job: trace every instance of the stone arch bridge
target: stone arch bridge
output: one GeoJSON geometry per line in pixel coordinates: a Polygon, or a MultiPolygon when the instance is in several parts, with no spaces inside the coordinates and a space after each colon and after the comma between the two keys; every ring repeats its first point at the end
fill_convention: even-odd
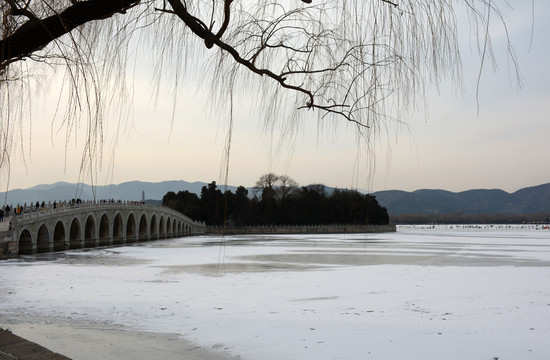
{"type": "Polygon", "coordinates": [[[205,223],[197,222],[182,214],[169,208],[135,203],[84,203],[60,208],[40,211],[28,212],[12,217],[10,223],[11,245],[9,253],[24,254],[31,254],[99,246],[118,245],[137,242],[186,236],[205,233],[205,223]]]}

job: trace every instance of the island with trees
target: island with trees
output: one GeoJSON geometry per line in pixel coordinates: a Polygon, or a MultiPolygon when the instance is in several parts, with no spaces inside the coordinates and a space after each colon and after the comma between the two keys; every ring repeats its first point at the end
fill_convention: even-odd
{"type": "Polygon", "coordinates": [[[286,175],[280,176],[271,173],[262,176],[251,191],[242,186],[238,187],[235,192],[228,190],[222,191],[214,181],[202,188],[200,196],[189,191],[169,192],[163,197],[162,204],[178,211],[196,220],[204,221],[211,231],[222,231],[234,230],[240,232],[247,228],[282,228],[281,232],[332,232],[336,231],[355,232],[370,230],[390,231],[388,211],[379,204],[374,196],[347,189],[329,189],[320,183],[300,187],[295,181],[286,175]],[[306,231],[307,227],[323,229],[306,231]]]}

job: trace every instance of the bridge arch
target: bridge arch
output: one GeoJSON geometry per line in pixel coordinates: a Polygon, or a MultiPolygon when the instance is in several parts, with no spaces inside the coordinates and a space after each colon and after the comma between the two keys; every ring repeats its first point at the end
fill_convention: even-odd
{"type": "Polygon", "coordinates": [[[28,228],[25,228],[21,233],[18,240],[19,240],[19,253],[24,255],[27,254],[31,254],[34,252],[34,248],[32,240],[32,236],[31,233],[28,228]]]}
{"type": "Polygon", "coordinates": [[[50,238],[48,229],[46,225],[47,224],[42,224],[39,229],[37,234],[36,249],[39,253],[52,251],[51,250],[50,245],[50,238]]]}
{"type": "Polygon", "coordinates": [[[111,244],[110,228],[110,224],[108,216],[104,213],[101,217],[99,225],[99,240],[100,246],[107,245],[111,244]]]}
{"type": "Polygon", "coordinates": [[[66,250],[66,242],[65,227],[62,221],[57,221],[57,222],[54,228],[53,243],[54,251],[61,251],[66,250]]]}
{"type": "Polygon", "coordinates": [[[177,233],[177,223],[175,218],[173,221],[172,231],[172,235],[175,236],[179,235],[177,233]]]}
{"type": "Polygon", "coordinates": [[[85,247],[92,247],[96,246],[96,236],[95,221],[94,216],[90,214],[87,218],[85,224],[84,238],[85,242],[85,247]]]}
{"type": "Polygon", "coordinates": [[[166,224],[166,232],[167,236],[170,236],[172,233],[171,221],[170,217],[167,217],[166,224]]]}
{"type": "Polygon", "coordinates": [[[155,240],[158,238],[157,227],[157,221],[156,214],[153,214],[151,218],[150,224],[149,235],[150,240],[155,240]]]}
{"type": "Polygon", "coordinates": [[[145,213],[143,213],[140,218],[139,223],[139,236],[138,240],[141,241],[147,241],[149,237],[147,219],[145,213]]]}
{"type": "Polygon", "coordinates": [[[122,215],[118,212],[117,212],[114,218],[113,223],[113,243],[116,244],[121,244],[124,242],[123,225],[122,215]]]}
{"type": "Polygon", "coordinates": [[[82,237],[81,224],[78,218],[76,217],[71,221],[70,225],[71,223],[69,230],[69,248],[72,249],[77,249],[82,248],[82,237]]]}
{"type": "Polygon", "coordinates": [[[166,236],[165,231],[165,227],[164,220],[165,220],[163,215],[161,215],[159,221],[159,234],[158,232],[159,238],[165,238],[166,236]]]}
{"type": "Polygon", "coordinates": [[[133,213],[128,214],[128,219],[126,225],[126,242],[135,242],[136,240],[136,223],[135,218],[133,213]]]}

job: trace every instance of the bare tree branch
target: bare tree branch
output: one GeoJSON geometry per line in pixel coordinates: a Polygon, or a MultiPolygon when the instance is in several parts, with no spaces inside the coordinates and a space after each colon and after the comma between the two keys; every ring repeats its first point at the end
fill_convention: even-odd
{"type": "MultiPolygon", "coordinates": [[[[26,8],[17,10],[22,13],[17,15],[25,15],[30,19],[16,30],[14,33],[0,39],[0,71],[4,70],[9,63],[23,58],[41,49],[59,37],[68,33],[77,27],[87,22],[100,19],[106,19],[117,13],[123,13],[129,8],[139,3],[139,0],[87,0],[89,1],[76,2],[62,12],[43,19],[38,19],[29,11],[26,8]]],[[[12,13],[16,6],[12,5],[12,13]]],[[[10,1],[11,5],[16,2],[10,1]]]]}
{"type": "MultiPolygon", "coordinates": [[[[222,108],[244,94],[256,101],[268,132],[275,121],[288,122],[289,132],[306,114],[321,121],[345,119],[355,125],[359,134],[369,141],[369,136],[390,121],[402,124],[412,110],[422,106],[427,89],[448,79],[461,88],[461,59],[457,34],[460,28],[456,15],[460,6],[467,9],[477,41],[482,70],[488,62],[494,62],[490,32],[495,22],[501,24],[507,39],[510,35],[499,6],[508,7],[508,0],[412,0],[408,1],[386,0],[257,0],[0,0],[0,139],[4,145],[12,143],[4,140],[13,136],[13,123],[21,119],[29,97],[18,96],[26,89],[33,70],[44,63],[53,70],[65,69],[63,109],[60,95],[58,110],[69,139],[79,116],[87,118],[86,165],[98,160],[91,155],[101,146],[104,107],[115,103],[118,108],[131,109],[133,93],[125,93],[128,63],[136,42],[156,59],[152,74],[154,80],[153,95],[158,96],[161,79],[168,76],[173,83],[174,107],[177,102],[178,87],[187,85],[182,75],[200,72],[212,95],[212,102],[222,108]]],[[[508,40],[508,53],[520,84],[521,78],[513,48],[508,40]]],[[[3,147],[0,151],[0,165],[10,162],[3,157],[8,151],[3,147]]]]}

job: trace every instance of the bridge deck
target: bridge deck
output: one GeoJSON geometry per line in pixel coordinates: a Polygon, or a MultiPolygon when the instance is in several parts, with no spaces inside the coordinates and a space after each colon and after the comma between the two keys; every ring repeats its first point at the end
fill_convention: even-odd
{"type": "Polygon", "coordinates": [[[55,208],[35,209],[29,208],[24,210],[22,214],[8,216],[0,224],[0,257],[84,248],[111,245],[115,245],[193,235],[205,233],[205,223],[194,221],[185,215],[167,207],[150,205],[139,203],[90,203],[63,205],[55,208]],[[14,230],[10,232],[10,221],[14,230]]]}
{"type": "Polygon", "coordinates": [[[9,223],[11,219],[11,215],[10,217],[4,217],[4,221],[2,222],[0,222],[0,233],[7,232],[9,228],[9,223]]]}

